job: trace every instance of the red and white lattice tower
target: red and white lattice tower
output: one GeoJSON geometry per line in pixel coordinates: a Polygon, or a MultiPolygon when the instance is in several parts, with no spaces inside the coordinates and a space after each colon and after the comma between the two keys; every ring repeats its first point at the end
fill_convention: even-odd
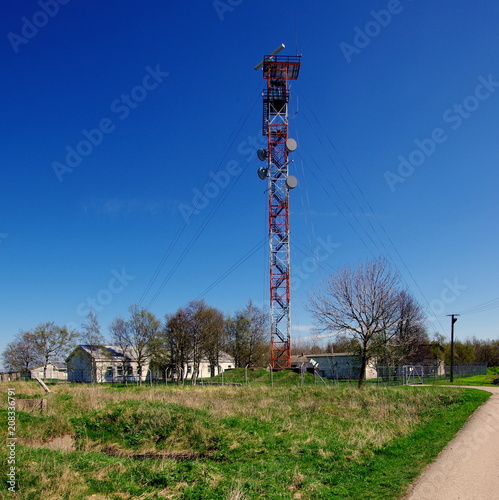
{"type": "Polygon", "coordinates": [[[260,179],[268,179],[268,210],[270,258],[270,311],[271,331],[270,362],[273,369],[291,368],[290,263],[289,190],[297,186],[297,181],[295,177],[288,175],[288,154],[296,150],[296,141],[288,137],[288,117],[289,81],[298,79],[300,67],[300,56],[276,56],[285,46],[281,45],[278,49],[264,59],[255,69],[263,68],[263,77],[267,83],[263,95],[263,135],[267,137],[267,149],[259,149],[258,154],[259,159],[267,163],[266,167],[262,167],[257,171],[260,179]]]}

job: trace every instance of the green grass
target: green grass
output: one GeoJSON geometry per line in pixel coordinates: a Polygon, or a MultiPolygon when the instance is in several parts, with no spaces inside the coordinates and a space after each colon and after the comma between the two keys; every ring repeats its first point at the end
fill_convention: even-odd
{"type": "MultiPolygon", "coordinates": [[[[368,388],[363,390],[348,387],[298,386],[295,381],[286,386],[286,372],[279,372],[283,385],[274,388],[263,385],[244,387],[131,387],[127,389],[97,386],[58,386],[47,396],[49,409],[46,415],[18,412],[17,449],[19,491],[8,498],[118,499],[155,498],[236,500],[253,499],[396,499],[402,497],[409,484],[455,434],[473,411],[490,396],[483,391],[433,387],[368,388]],[[57,451],[41,448],[39,444],[69,434],[74,442],[74,451],[57,451]],[[139,454],[157,458],[142,460],[135,458],[139,454]]],[[[20,383],[16,392],[41,397],[36,387],[20,383]]],[[[0,469],[6,465],[6,449],[0,449],[0,469]]],[[[6,409],[1,409],[0,419],[6,422],[6,409]]],[[[3,481],[0,485],[0,496],[7,490],[3,481]]],[[[254,371],[255,380],[264,375],[254,371]]]]}
{"type": "MultiPolygon", "coordinates": [[[[245,385],[247,380],[248,385],[262,385],[271,386],[272,383],[277,386],[284,386],[301,385],[301,379],[300,374],[292,370],[283,370],[272,372],[262,368],[250,368],[245,372],[245,368],[238,368],[227,370],[223,373],[211,378],[202,379],[207,382],[223,383],[239,383],[245,385]]],[[[313,374],[304,371],[304,384],[310,385],[315,383],[320,384],[324,384],[319,378],[315,379],[313,374]]],[[[325,381],[330,385],[333,381],[325,381]]]]}

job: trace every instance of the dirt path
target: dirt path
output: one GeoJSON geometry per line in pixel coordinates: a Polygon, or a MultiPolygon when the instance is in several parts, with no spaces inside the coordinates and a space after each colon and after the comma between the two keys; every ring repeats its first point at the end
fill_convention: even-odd
{"type": "Polygon", "coordinates": [[[482,389],[493,393],[490,399],[472,415],[465,425],[441,453],[435,462],[429,465],[411,487],[410,492],[403,500],[499,500],[499,387],[469,387],[477,389],[482,389]]]}

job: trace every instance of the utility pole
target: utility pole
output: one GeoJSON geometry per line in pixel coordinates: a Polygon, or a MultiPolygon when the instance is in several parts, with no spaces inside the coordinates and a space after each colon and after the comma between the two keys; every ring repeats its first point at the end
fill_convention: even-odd
{"type": "Polygon", "coordinates": [[[450,382],[452,383],[454,379],[454,325],[457,320],[457,316],[461,316],[458,314],[450,314],[452,315],[447,315],[451,317],[451,338],[450,369],[450,382]]]}

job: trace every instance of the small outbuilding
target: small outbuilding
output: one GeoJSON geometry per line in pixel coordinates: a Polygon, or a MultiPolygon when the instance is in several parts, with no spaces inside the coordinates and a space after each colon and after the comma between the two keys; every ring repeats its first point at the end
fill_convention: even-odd
{"type": "MultiPolygon", "coordinates": [[[[316,368],[321,377],[331,379],[358,379],[360,374],[361,358],[357,355],[349,353],[327,353],[323,354],[305,355],[310,363],[313,359],[317,364],[316,368]]],[[[369,363],[366,369],[366,379],[370,379],[377,378],[377,371],[374,363],[369,363]]]]}
{"type": "Polygon", "coordinates": [[[312,361],[311,357],[302,353],[299,355],[291,355],[291,368],[295,370],[305,371],[313,373],[316,363],[312,361]]]}
{"type": "Polygon", "coordinates": [[[49,380],[67,380],[67,366],[65,362],[61,361],[48,362],[45,373],[45,366],[43,365],[35,367],[30,370],[30,374],[31,378],[37,378],[49,380]]]}
{"type": "Polygon", "coordinates": [[[3,382],[7,382],[15,380],[19,380],[24,375],[19,372],[0,372],[0,381],[3,382]]]}

